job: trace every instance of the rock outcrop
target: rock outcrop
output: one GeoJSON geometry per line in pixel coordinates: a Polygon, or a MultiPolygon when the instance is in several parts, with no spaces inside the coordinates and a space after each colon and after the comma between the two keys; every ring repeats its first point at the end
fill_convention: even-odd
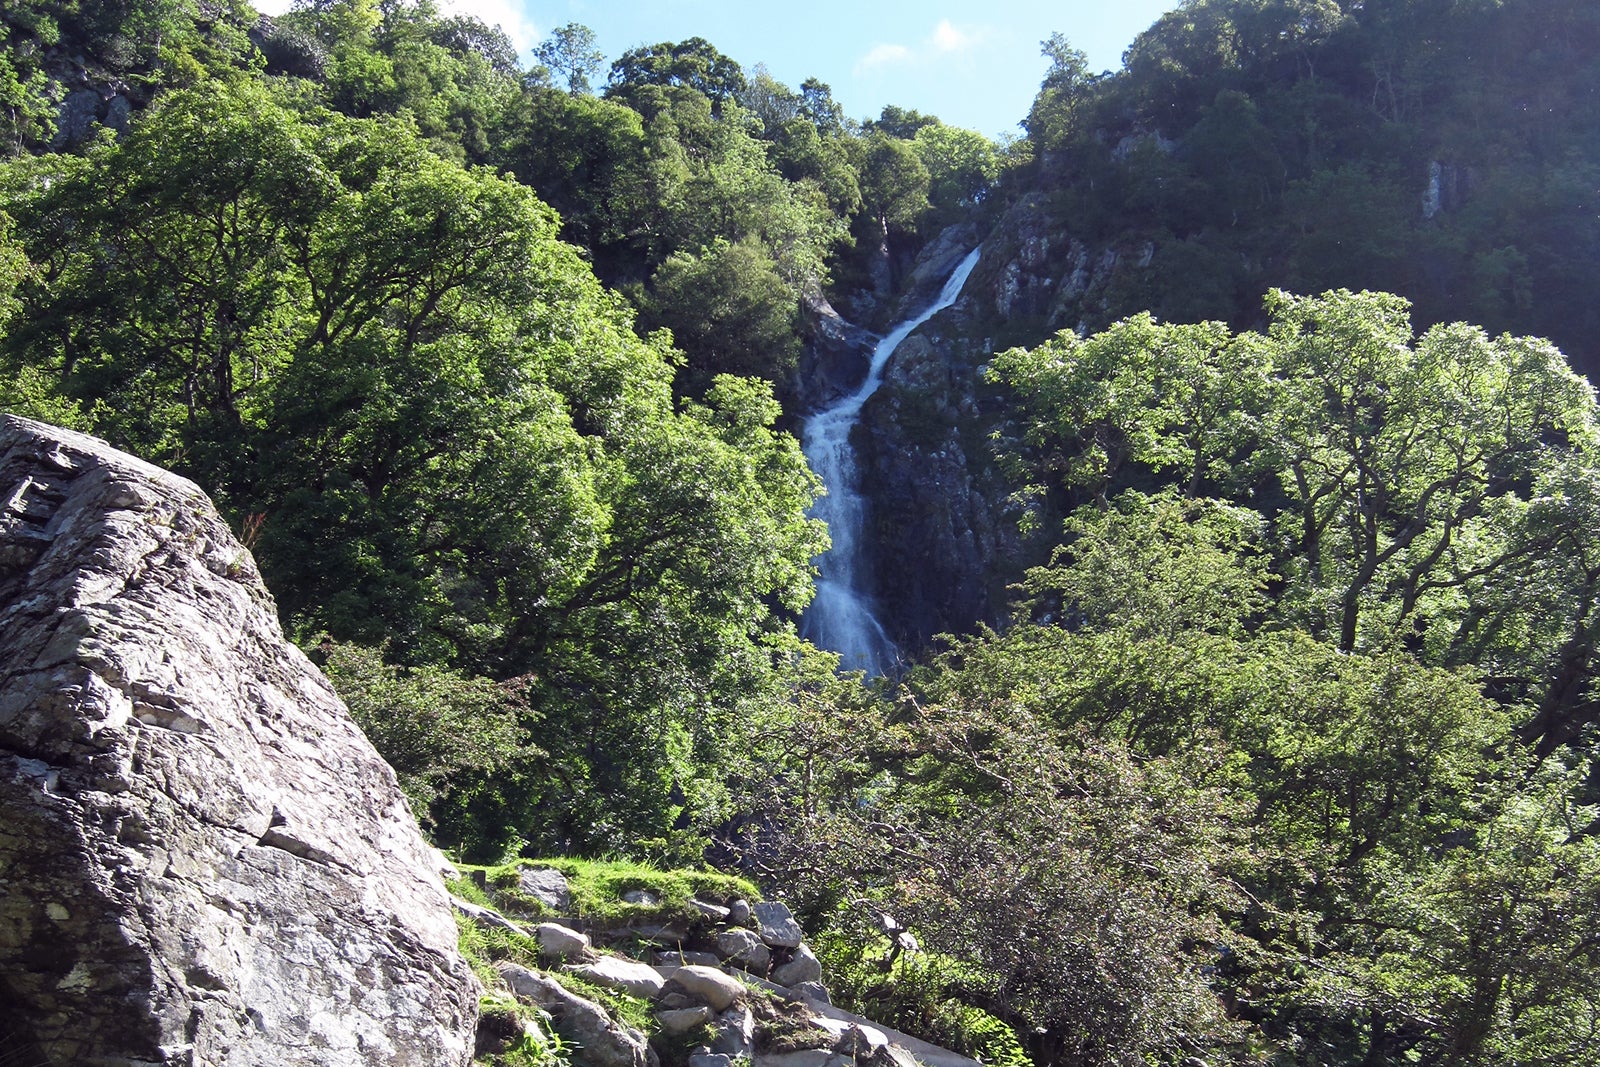
{"type": "Polygon", "coordinates": [[[83,436],[0,415],[0,1012],[25,1063],[236,1067],[467,1064],[471,1059],[478,989],[456,948],[457,932],[448,896],[391,771],[360,733],[326,681],[284,637],[251,558],[195,485],[83,436]]]}

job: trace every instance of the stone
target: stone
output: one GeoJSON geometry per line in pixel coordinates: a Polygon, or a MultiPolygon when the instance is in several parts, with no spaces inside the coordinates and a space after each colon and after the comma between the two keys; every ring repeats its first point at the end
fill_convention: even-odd
{"type": "Polygon", "coordinates": [[[840,1067],[851,1062],[849,1058],[835,1054],[827,1049],[806,1049],[779,1053],[763,1053],[755,1057],[754,1062],[755,1067],[840,1067]]]}
{"type": "Polygon", "coordinates": [[[738,926],[748,925],[751,921],[751,907],[748,901],[741,898],[733,901],[729,908],[728,923],[738,926]]]}
{"type": "Polygon", "coordinates": [[[849,1027],[835,1046],[836,1052],[858,1058],[863,1058],[876,1055],[888,1048],[890,1043],[885,1033],[877,1028],[863,1024],[854,1024],[849,1027]]]}
{"type": "Polygon", "coordinates": [[[691,1054],[688,1059],[688,1067],[734,1067],[734,1061],[732,1057],[702,1049],[691,1054]]]}
{"type": "Polygon", "coordinates": [[[772,958],[772,952],[754,932],[740,928],[719,930],[716,940],[718,954],[724,959],[753,972],[765,974],[772,958]]]}
{"type": "Polygon", "coordinates": [[[0,415],[0,834],[0,1001],[22,1061],[63,1064],[203,1064],[207,1067],[466,1067],[473,1055],[479,986],[459,952],[451,900],[395,779],[315,667],[285,638],[252,559],[196,485],[86,436],[0,415]]]}
{"type": "Polygon", "coordinates": [[[503,916],[498,911],[456,898],[452,898],[451,902],[455,909],[481,926],[501,929],[525,937],[527,933],[519,925],[503,916]]]}
{"type": "Polygon", "coordinates": [[[777,902],[762,902],[752,906],[751,911],[762,941],[772,947],[798,948],[803,939],[803,933],[786,906],[777,902]]]}
{"type": "Polygon", "coordinates": [[[576,1043],[583,1051],[583,1061],[590,1067],[659,1067],[659,1060],[643,1034],[622,1022],[613,1019],[603,1007],[571,992],[554,979],[503,960],[495,969],[515,995],[549,1012],[557,1030],[564,1039],[576,1043]]]}
{"type": "Polygon", "coordinates": [[[699,911],[714,923],[724,923],[728,921],[730,909],[716,904],[692,898],[689,901],[690,906],[699,911]]]}
{"type": "Polygon", "coordinates": [[[661,975],[649,965],[614,955],[604,955],[592,962],[579,965],[569,965],[565,969],[596,984],[612,988],[619,988],[632,995],[653,1000],[661,994],[665,982],[661,975]]]}
{"type": "Polygon", "coordinates": [[[518,870],[518,887],[521,892],[537,900],[544,906],[557,914],[565,914],[571,910],[571,896],[569,883],[561,871],[550,868],[533,868],[523,867],[518,870]]]}
{"type": "Polygon", "coordinates": [[[590,937],[560,924],[552,923],[541,923],[536,928],[535,934],[538,941],[541,955],[548,958],[565,959],[584,957],[591,948],[590,937]]]}
{"type": "Polygon", "coordinates": [[[745,986],[735,978],[717,969],[703,966],[690,965],[679,968],[673,972],[668,980],[668,986],[677,988],[709,1006],[716,1012],[721,1012],[745,999],[747,991],[745,986]]]}
{"type": "Polygon", "coordinates": [[[647,889],[633,889],[622,892],[620,900],[625,903],[642,906],[651,907],[659,906],[661,899],[659,894],[647,889]]]}
{"type": "Polygon", "coordinates": [[[710,1024],[715,1016],[711,1009],[703,1005],[688,1008],[662,1010],[657,1013],[657,1021],[663,1033],[674,1036],[682,1035],[698,1027],[710,1024]]]}
{"type": "Polygon", "coordinates": [[[772,981],[781,986],[792,987],[803,984],[821,982],[822,970],[819,960],[808,946],[803,943],[795,949],[789,961],[775,968],[771,974],[772,981]]]}
{"type": "Polygon", "coordinates": [[[822,983],[815,981],[794,983],[789,987],[791,992],[805,999],[821,1005],[831,1005],[831,995],[827,989],[822,983]]]}
{"type": "MultiPolygon", "coordinates": [[[[880,1032],[889,1044],[874,1054],[858,1060],[852,1056],[834,1053],[840,1063],[870,1064],[874,1067],[944,1067],[981,1067],[977,1060],[934,1045],[866,1018],[815,1000],[806,1000],[805,1005],[809,1010],[811,1024],[830,1035],[829,1044],[835,1046],[847,1043],[846,1038],[853,1027],[863,1028],[862,1039],[871,1044],[876,1043],[867,1030],[880,1032]]],[[[756,1056],[758,1065],[765,1062],[763,1054],[756,1056]]]]}
{"type": "Polygon", "coordinates": [[[736,1058],[753,1056],[755,1047],[755,1020],[751,1011],[746,1005],[735,1005],[717,1016],[716,1025],[717,1035],[712,1046],[712,1051],[736,1058]]]}

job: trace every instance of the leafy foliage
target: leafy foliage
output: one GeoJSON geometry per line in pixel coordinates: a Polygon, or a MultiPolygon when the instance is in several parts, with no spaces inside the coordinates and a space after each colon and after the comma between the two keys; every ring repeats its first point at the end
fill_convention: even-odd
{"type": "Polygon", "coordinates": [[[1083,321],[1091,332],[1144,309],[1166,320],[1222,319],[1238,326],[1258,323],[1261,294],[1272,285],[1307,293],[1342,287],[1395,292],[1412,301],[1423,324],[1460,320],[1553,338],[1585,372],[1595,369],[1594,325],[1575,294],[1600,234],[1590,204],[1600,142],[1593,112],[1574,103],[1589,94],[1600,59],[1600,29],[1593,6],[1562,0],[1509,0],[1503,3],[1345,3],[1328,0],[1186,0],[1135,39],[1119,72],[1096,76],[1060,34],[1043,43],[1051,64],[1026,123],[1036,160],[1029,186],[1041,191],[1052,228],[1095,246],[1151,249],[1147,267],[1119,266],[1117,282],[1072,304],[1060,321],[1083,321]],[[1194,270],[1195,245],[1222,253],[1194,270]]]}
{"type": "Polygon", "coordinates": [[[675,409],[665,347],[638,340],[622,307],[554,237],[554,220],[523,186],[437,157],[405,123],[290,111],[264,90],[205,88],[167,96],[125,139],[44,175],[33,165],[14,170],[19,241],[38,270],[17,289],[27,313],[7,340],[9,366],[50,377],[64,403],[82,402],[97,431],[200,478],[236,514],[266,514],[258,554],[294,625],[344,640],[391,641],[392,655],[502,677],[517,676],[561,744],[547,747],[551,763],[574,767],[578,789],[513,773],[492,804],[480,790],[453,830],[497,851],[534,806],[562,810],[539,824],[567,848],[599,848],[625,834],[665,834],[683,807],[664,800],[715,752],[725,722],[765,700],[790,634],[773,609],[803,605],[821,530],[803,516],[815,487],[793,440],[770,429],[778,411],[767,390],[730,380],[709,390],[706,404],[675,409]],[[99,280],[115,271],[124,283],[109,291],[99,280]]]}

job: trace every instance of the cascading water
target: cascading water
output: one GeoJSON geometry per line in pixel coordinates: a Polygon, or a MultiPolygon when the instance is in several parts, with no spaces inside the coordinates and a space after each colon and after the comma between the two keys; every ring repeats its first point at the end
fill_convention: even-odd
{"type": "Polygon", "coordinates": [[[815,597],[802,619],[802,634],[819,647],[840,653],[842,669],[864,670],[870,675],[880,675],[895,662],[896,649],[873,612],[869,596],[859,587],[866,502],[860,494],[855,456],[848,440],[866,401],[879,389],[888,362],[901,342],[936,313],[953,304],[978,260],[980,250],[974,250],[956,267],[932,305],[914,317],[899,324],[877,343],[865,381],[852,393],[807,418],[802,429],[802,450],[827,491],[814,507],[813,515],[827,522],[833,546],[816,560],[820,574],[815,597]]]}

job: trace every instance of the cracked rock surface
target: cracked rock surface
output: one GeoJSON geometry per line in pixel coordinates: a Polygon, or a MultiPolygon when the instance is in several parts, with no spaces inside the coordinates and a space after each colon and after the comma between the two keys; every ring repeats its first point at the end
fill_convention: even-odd
{"type": "Polygon", "coordinates": [[[390,769],[372,749],[318,671],[284,638],[252,560],[197,486],[83,435],[0,415],[0,1012],[28,1063],[247,1067],[374,1064],[435,1067],[470,1063],[478,987],[460,956],[449,899],[390,769]]]}

